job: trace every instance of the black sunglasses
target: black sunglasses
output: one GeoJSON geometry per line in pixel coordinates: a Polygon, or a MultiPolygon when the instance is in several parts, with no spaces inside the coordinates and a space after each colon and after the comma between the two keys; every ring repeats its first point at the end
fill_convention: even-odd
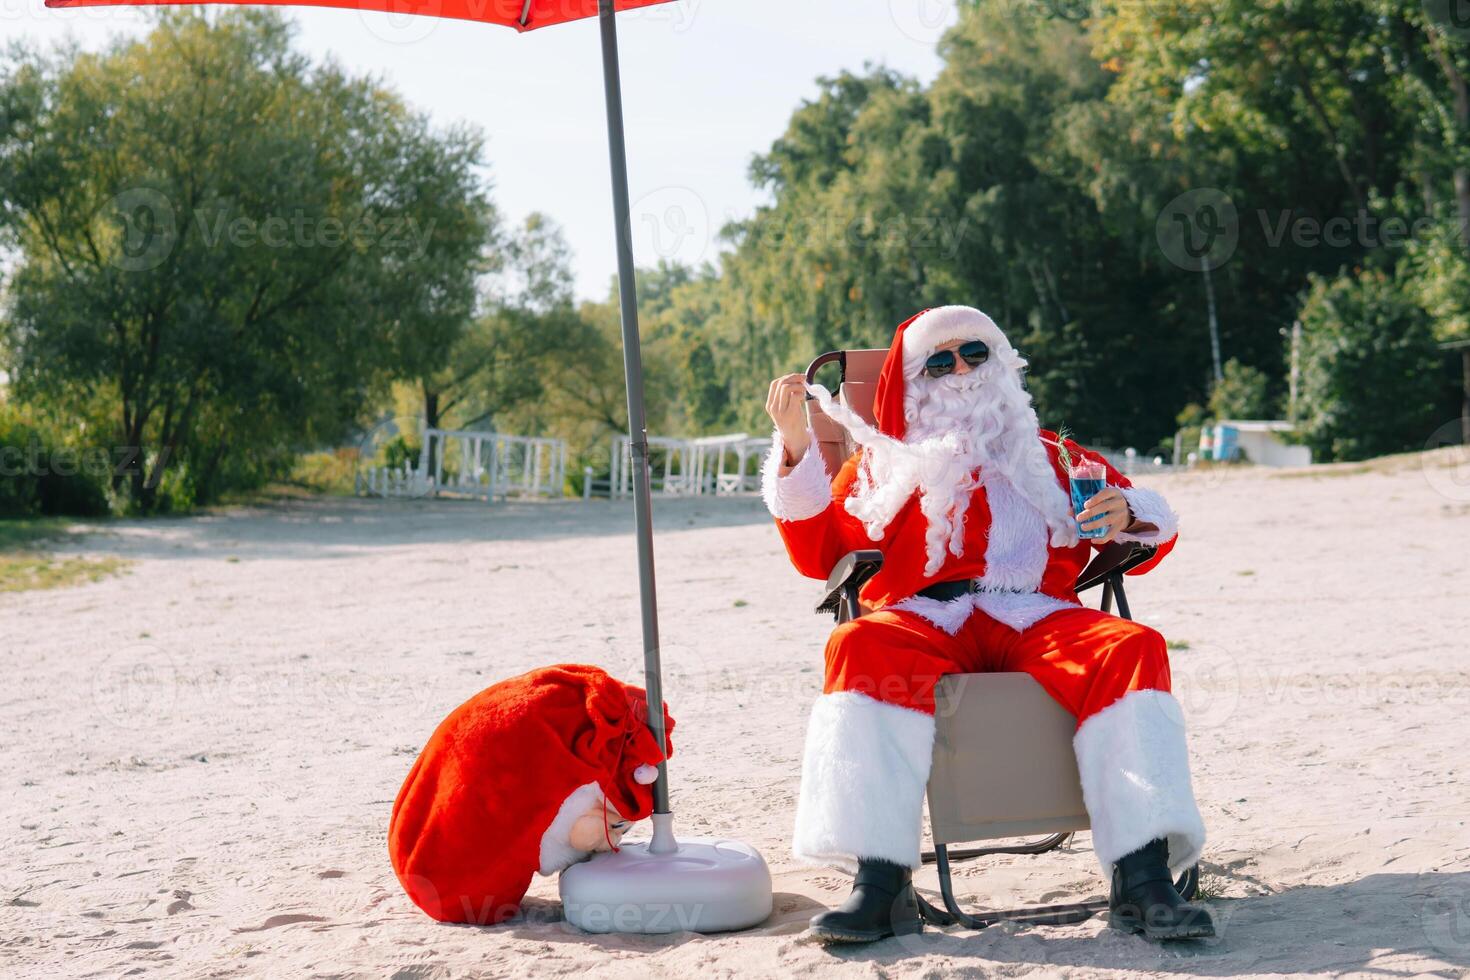
{"type": "Polygon", "coordinates": [[[989,356],[989,349],[986,343],[977,340],[965,343],[958,347],[957,352],[953,350],[940,351],[928,357],[923,372],[932,378],[938,378],[952,373],[957,365],[956,352],[970,368],[974,368],[986,362],[989,356]]]}

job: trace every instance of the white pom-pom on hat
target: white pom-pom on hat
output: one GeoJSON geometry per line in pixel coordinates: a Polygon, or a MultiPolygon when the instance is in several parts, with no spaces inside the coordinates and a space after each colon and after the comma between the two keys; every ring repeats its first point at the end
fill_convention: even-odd
{"type": "Polygon", "coordinates": [[[634,781],[641,785],[646,785],[654,783],[658,777],[658,772],[657,767],[645,764],[639,766],[634,770],[633,775],[634,781]]]}

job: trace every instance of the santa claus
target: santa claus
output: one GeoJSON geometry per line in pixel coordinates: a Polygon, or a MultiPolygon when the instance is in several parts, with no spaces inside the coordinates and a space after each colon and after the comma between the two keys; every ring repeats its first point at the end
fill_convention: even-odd
{"type": "Polygon", "coordinates": [[[1192,791],[1181,711],[1171,693],[1165,640],[1149,627],[1081,606],[1072,588],[1093,547],[1115,540],[1147,542],[1159,548],[1144,572],[1170,551],[1176,539],[1177,518],[1162,498],[1107,467],[1107,486],[1074,514],[1063,457],[1102,463],[1101,458],[1040,428],[1022,379],[1025,362],[990,318],[974,308],[955,306],[928,310],[899,326],[876,387],[875,428],[796,374],[771,384],[766,408],[776,425],[775,442],[763,472],[763,493],[797,571],[821,579],[847,551],[878,548],[885,559],[860,596],[871,612],[836,628],[826,645],[824,691],[812,711],[806,742],[793,850],[804,861],[842,866],[856,875],[852,893],[842,907],[814,916],[811,930],[825,941],[864,942],[922,930],[910,874],[920,866],[921,813],[934,736],[934,685],[946,673],[1026,671],[1078,721],[1074,743],[1097,858],[1111,879],[1110,922],[1114,927],[1164,940],[1213,936],[1213,924],[1205,909],[1181,901],[1172,874],[1197,862],[1206,835],[1192,791]],[[808,392],[850,433],[859,450],[833,478],[818,452],[803,409],[808,392]]]}

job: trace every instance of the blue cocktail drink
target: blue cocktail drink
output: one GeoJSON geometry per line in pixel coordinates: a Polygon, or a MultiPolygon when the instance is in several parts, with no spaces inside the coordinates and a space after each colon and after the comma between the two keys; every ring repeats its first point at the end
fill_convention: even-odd
{"type": "MultiPolygon", "coordinates": [[[[1091,462],[1080,462],[1069,469],[1070,491],[1074,514],[1079,514],[1086,509],[1087,501],[1104,489],[1106,485],[1106,472],[1103,464],[1091,462]]],[[[1079,520],[1079,536],[1085,539],[1104,537],[1107,533],[1107,526],[1096,523],[1092,523],[1085,528],[1079,520]]]]}

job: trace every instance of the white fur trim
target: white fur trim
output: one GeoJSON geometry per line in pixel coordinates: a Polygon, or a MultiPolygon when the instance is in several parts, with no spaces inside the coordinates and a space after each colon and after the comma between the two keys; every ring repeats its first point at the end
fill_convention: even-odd
{"type": "Polygon", "coordinates": [[[932,759],[935,724],[931,714],[886,703],[856,692],[839,692],[820,696],[814,705],[807,732],[793,846],[794,855],[803,862],[836,866],[855,873],[858,858],[885,860],[915,869],[919,868],[923,801],[932,759]]]}
{"type": "Polygon", "coordinates": [[[998,622],[1020,632],[1059,610],[1078,606],[1074,603],[1038,592],[1049,559],[1047,525],[1039,510],[1003,475],[990,472],[983,480],[991,516],[987,537],[983,586],[993,590],[945,601],[915,595],[889,607],[912,612],[948,634],[955,635],[976,608],[998,622]]]}
{"type": "Polygon", "coordinates": [[[1021,494],[1010,480],[999,474],[986,474],[984,481],[991,520],[988,532],[982,585],[998,591],[977,593],[974,598],[975,605],[993,619],[1019,632],[1028,628],[1054,612],[1077,605],[1038,591],[1049,560],[1049,533],[1046,521],[1038,508],[1021,494]]]}
{"type": "MultiPolygon", "coordinates": [[[[577,788],[565,799],[556,816],[543,834],[540,845],[540,862],[539,873],[544,876],[550,876],[586,858],[589,852],[578,850],[570,844],[571,829],[577,820],[604,799],[604,795],[597,782],[590,782],[577,788]]],[[[608,817],[610,821],[620,819],[615,810],[609,808],[608,817]]]]}
{"type": "Polygon", "coordinates": [[[886,607],[890,609],[910,612],[921,617],[937,628],[952,636],[963,626],[975,609],[972,595],[963,595],[951,600],[940,600],[925,596],[915,595],[886,607]]]}
{"type": "Polygon", "coordinates": [[[914,378],[922,368],[926,359],[939,344],[954,340],[983,340],[992,348],[997,346],[997,342],[1006,343],[1003,332],[985,313],[971,307],[955,305],[934,308],[925,312],[904,331],[903,338],[904,367],[906,380],[914,378]]]}
{"type": "Polygon", "coordinates": [[[1071,602],[1038,592],[1026,593],[977,593],[974,598],[976,606],[988,616],[1018,632],[1022,632],[1048,616],[1063,609],[1079,608],[1080,604],[1071,602]]]}
{"type": "Polygon", "coordinates": [[[802,459],[784,476],[778,475],[784,456],[784,449],[779,430],[772,435],[772,446],[762,466],[762,495],[768,509],[775,518],[785,521],[800,521],[820,515],[832,502],[831,476],[827,472],[814,434],[808,429],[809,441],[808,448],[802,459]]]}
{"type": "Polygon", "coordinates": [[[1171,540],[1178,534],[1179,518],[1161,495],[1154,491],[1139,487],[1121,489],[1136,520],[1153,524],[1157,527],[1158,531],[1133,534],[1121,533],[1115,539],[1120,541],[1156,544],[1171,540]]]}
{"type": "Polygon", "coordinates": [[[1114,862],[1157,838],[1168,839],[1170,868],[1177,874],[1198,861],[1205,841],[1205,830],[1192,790],[1182,709],[1171,693],[1143,689],[1129,694],[1083,721],[1073,739],[1097,858],[1108,875],[1114,862]]]}
{"type": "Polygon", "coordinates": [[[984,574],[981,581],[986,588],[1031,593],[1039,589],[1048,561],[1048,527],[1039,509],[1021,495],[1010,480],[999,474],[985,474],[983,480],[991,518],[987,536],[984,574]]]}
{"type": "Polygon", "coordinates": [[[1051,614],[1064,609],[1078,608],[1079,604],[1060,599],[1038,592],[1028,593],[978,593],[944,601],[917,595],[892,604],[886,608],[910,612],[924,619],[937,628],[952,636],[965,624],[977,608],[992,619],[1018,632],[1024,631],[1051,614]]]}

